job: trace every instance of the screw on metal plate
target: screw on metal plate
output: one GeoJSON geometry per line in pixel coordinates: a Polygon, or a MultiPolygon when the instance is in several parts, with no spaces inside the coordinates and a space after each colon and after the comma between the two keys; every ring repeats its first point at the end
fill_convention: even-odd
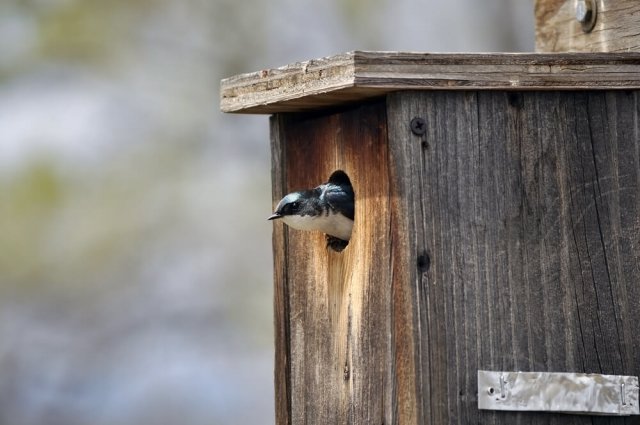
{"type": "MultiPolygon", "coordinates": [[[[500,398],[506,398],[505,387],[506,382],[502,373],[499,377],[500,393],[500,398]]],[[[495,388],[491,386],[487,390],[488,394],[492,396],[493,395],[495,394],[496,390],[495,388]]]]}
{"type": "Polygon", "coordinates": [[[597,4],[596,0],[576,0],[575,16],[577,21],[581,24],[582,30],[586,33],[590,32],[593,28],[595,24],[597,16],[597,4]]]}
{"type": "Polygon", "coordinates": [[[415,117],[411,120],[410,125],[410,127],[413,134],[420,136],[420,135],[424,135],[426,131],[426,122],[423,118],[415,117]]]}

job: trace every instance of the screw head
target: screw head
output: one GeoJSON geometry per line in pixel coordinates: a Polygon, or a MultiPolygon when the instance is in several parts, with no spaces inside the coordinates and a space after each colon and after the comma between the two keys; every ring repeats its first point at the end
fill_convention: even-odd
{"type": "Polygon", "coordinates": [[[590,32],[593,28],[595,24],[597,13],[597,5],[596,0],[576,0],[575,16],[576,20],[580,23],[583,30],[586,33],[590,32]]]}
{"type": "Polygon", "coordinates": [[[422,135],[426,133],[426,121],[422,118],[418,117],[414,117],[411,121],[410,123],[410,127],[413,134],[418,135],[422,135]]]}

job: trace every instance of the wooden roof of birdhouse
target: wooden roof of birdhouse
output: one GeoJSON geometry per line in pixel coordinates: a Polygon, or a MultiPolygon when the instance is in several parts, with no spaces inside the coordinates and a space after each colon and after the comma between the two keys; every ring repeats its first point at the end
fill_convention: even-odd
{"type": "Polygon", "coordinates": [[[384,52],[354,51],[329,57],[300,62],[273,69],[267,69],[224,79],[221,83],[221,109],[225,112],[265,114],[310,110],[359,101],[401,90],[585,90],[612,89],[640,89],[640,53],[485,53],[463,54],[384,52]]]}

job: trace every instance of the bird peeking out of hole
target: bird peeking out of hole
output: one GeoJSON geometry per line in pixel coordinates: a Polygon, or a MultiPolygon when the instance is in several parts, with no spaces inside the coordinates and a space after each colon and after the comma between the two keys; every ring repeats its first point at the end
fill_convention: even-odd
{"type": "Polygon", "coordinates": [[[274,212],[267,220],[281,219],[287,225],[295,229],[320,231],[326,234],[327,246],[335,251],[340,252],[347,246],[351,236],[354,220],[354,192],[349,178],[345,172],[338,170],[331,174],[327,183],[322,184],[312,189],[293,192],[286,195],[278,204],[274,212]]]}

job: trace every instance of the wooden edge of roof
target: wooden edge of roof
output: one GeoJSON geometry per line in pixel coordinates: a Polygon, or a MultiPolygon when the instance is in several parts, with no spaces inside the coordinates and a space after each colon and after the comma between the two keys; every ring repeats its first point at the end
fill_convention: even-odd
{"type": "Polygon", "coordinates": [[[265,114],[311,110],[362,100],[401,90],[573,90],[640,89],[640,52],[623,53],[432,53],[355,51],[347,53],[235,76],[221,80],[220,103],[222,112],[265,114]]]}

